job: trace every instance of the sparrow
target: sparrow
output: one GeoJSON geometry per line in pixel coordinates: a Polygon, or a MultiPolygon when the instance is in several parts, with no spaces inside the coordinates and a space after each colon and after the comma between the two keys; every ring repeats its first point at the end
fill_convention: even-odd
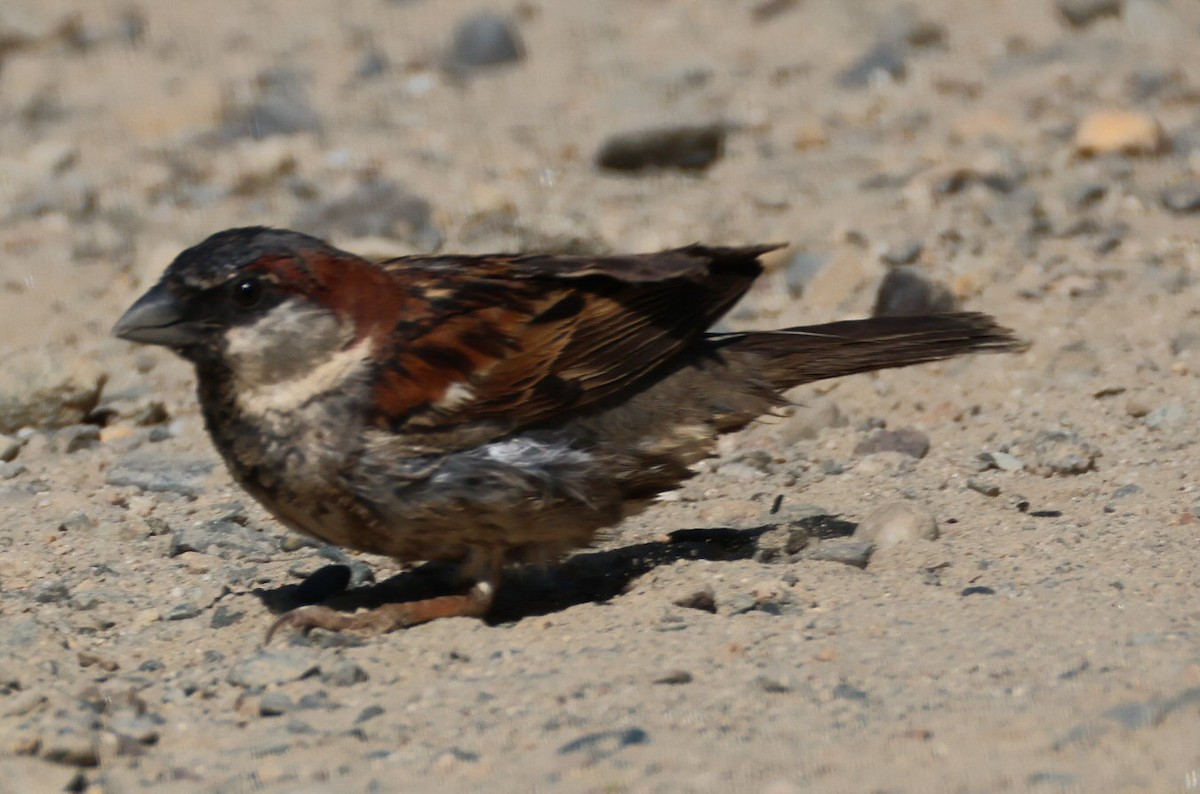
{"type": "Polygon", "coordinates": [[[471,586],[466,591],[349,614],[316,604],[286,612],[273,626],[380,632],[450,616],[484,616],[492,604],[506,564],[553,562],[693,475],[692,466],[714,452],[715,440],[788,403],[785,391],[812,381],[971,354],[1020,351],[1025,344],[986,314],[961,312],[918,316],[886,316],[775,330],[711,334],[709,328],[740,299],[762,271],[761,256],[779,246],[710,247],[699,244],[650,254],[609,256],[431,255],[371,261],[295,231],[251,226],[221,231],[181,253],[158,280],[116,323],[113,333],[124,340],[167,347],[194,365],[205,426],[234,479],[286,527],[331,544],[405,561],[455,561],[471,586]]]}

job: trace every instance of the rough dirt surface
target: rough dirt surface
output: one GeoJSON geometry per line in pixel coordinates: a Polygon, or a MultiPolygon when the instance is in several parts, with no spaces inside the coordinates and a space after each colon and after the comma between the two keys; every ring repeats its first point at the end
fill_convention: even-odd
{"type": "Polygon", "coordinates": [[[1196,588],[1200,216],[1200,5],[1190,0],[932,0],[918,4],[832,0],[631,0],[495,3],[472,34],[454,31],[486,9],[477,0],[188,2],[6,0],[0,8],[0,680],[0,790],[17,792],[620,791],[803,792],[1186,791],[1200,787],[1200,608],[1196,588]],[[491,623],[458,618],[366,640],[320,633],[261,641],[278,610],[353,586],[332,603],[351,608],[445,586],[440,574],[320,547],[285,532],[228,480],[201,427],[189,368],[169,355],[108,339],[110,324],[182,248],[221,228],[252,223],[301,227],[362,253],[647,250],[687,243],[791,242],[727,327],[766,327],[868,314],[889,268],[946,286],[939,299],[995,314],[1033,341],[1029,352],[863,376],[796,391],[797,409],[728,439],[698,477],[599,545],[548,571],[514,571],[491,623]],[[638,132],[687,127],[653,141],[638,132]]]}

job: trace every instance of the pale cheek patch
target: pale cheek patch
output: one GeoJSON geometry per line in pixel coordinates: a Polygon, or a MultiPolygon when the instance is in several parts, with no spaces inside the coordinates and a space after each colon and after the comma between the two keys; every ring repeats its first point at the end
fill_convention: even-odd
{"type": "Polygon", "coordinates": [[[278,307],[253,325],[229,330],[227,337],[226,355],[237,382],[236,394],[239,405],[247,414],[260,416],[297,409],[320,395],[344,388],[361,380],[369,364],[372,341],[366,338],[347,348],[351,333],[326,312],[298,310],[286,307],[278,307]]]}

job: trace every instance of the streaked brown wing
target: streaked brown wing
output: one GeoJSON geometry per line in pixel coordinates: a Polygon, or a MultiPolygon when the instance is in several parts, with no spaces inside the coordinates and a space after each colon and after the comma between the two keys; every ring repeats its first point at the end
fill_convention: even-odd
{"type": "Polygon", "coordinates": [[[375,385],[380,422],[398,432],[428,434],[486,422],[495,436],[519,427],[552,421],[559,415],[631,389],[682,352],[741,297],[762,270],[756,258],[774,247],[716,248],[693,246],[655,254],[623,257],[411,257],[384,263],[389,272],[408,294],[403,314],[382,341],[391,351],[375,385]]]}

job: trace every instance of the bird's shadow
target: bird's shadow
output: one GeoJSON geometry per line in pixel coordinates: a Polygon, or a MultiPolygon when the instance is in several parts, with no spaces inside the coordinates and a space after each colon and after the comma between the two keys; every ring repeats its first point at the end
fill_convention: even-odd
{"type": "MultiPolygon", "coordinates": [[[[722,528],[681,529],[671,533],[666,541],[652,541],[614,549],[579,552],[552,567],[520,566],[507,571],[495,602],[485,620],[490,625],[520,621],[526,618],[552,614],[580,604],[606,602],[625,591],[633,581],[657,567],[683,560],[738,560],[755,558],[763,536],[781,528],[801,528],[815,538],[843,537],[852,533],[856,525],[832,515],[816,515],[789,522],[742,529],[722,528]]],[[[341,565],[325,566],[300,583],[253,591],[269,611],[276,614],[317,602],[340,611],[375,608],[385,604],[420,600],[463,591],[455,565],[428,563],[378,583],[344,590],[350,571],[341,565]]]]}

